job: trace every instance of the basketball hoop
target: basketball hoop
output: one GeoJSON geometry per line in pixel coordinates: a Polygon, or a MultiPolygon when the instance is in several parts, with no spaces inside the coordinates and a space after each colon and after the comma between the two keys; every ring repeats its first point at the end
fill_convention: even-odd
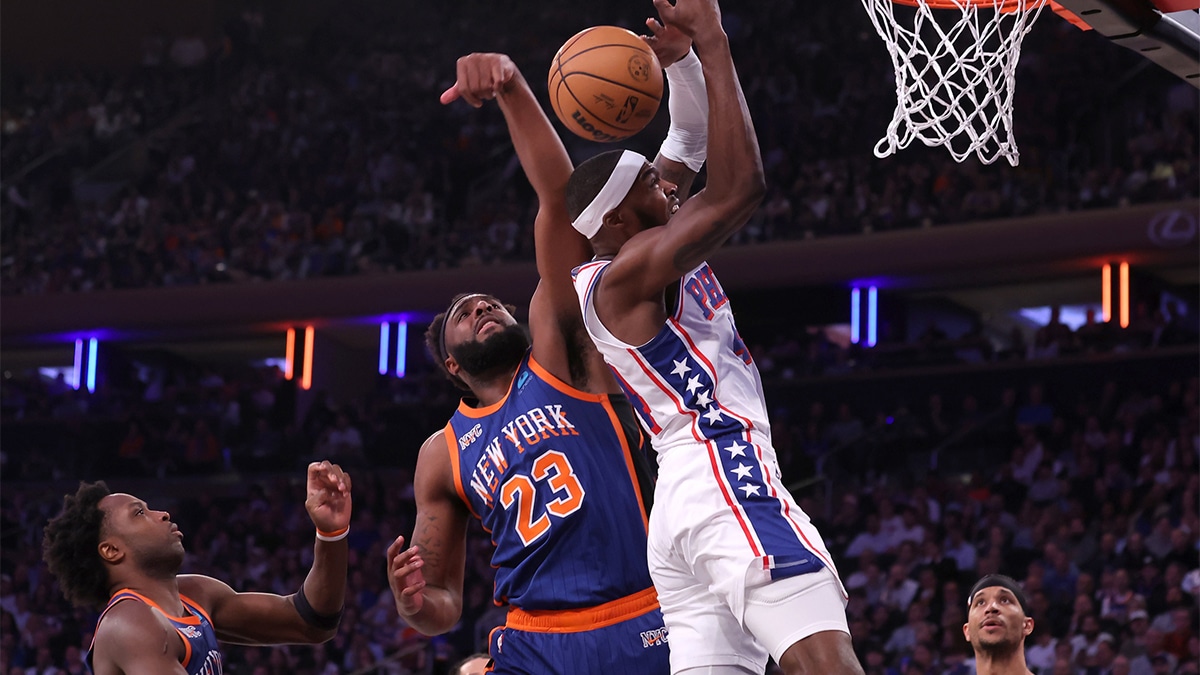
{"type": "Polygon", "coordinates": [[[879,35],[883,38],[895,67],[897,104],[886,134],[874,147],[876,157],[887,157],[918,139],[928,146],[944,145],[959,163],[974,153],[987,165],[1003,156],[1015,167],[1019,156],[1012,129],[1012,110],[1016,68],[1023,39],[1048,0],[862,0],[879,35]]]}

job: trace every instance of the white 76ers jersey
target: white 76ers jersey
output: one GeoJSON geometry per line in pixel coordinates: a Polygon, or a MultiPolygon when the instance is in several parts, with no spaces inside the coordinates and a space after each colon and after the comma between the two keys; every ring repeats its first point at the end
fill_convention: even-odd
{"type": "Polygon", "coordinates": [[[616,375],[644,425],[653,437],[653,445],[662,459],[675,446],[702,443],[731,435],[746,436],[751,431],[759,444],[770,447],[770,431],[759,373],[736,328],[728,299],[708,264],[703,263],[680,280],[677,306],[655,338],[640,346],[628,345],[611,334],[598,319],[592,299],[601,277],[611,261],[592,261],[573,270],[574,281],[587,331],[616,375]]]}

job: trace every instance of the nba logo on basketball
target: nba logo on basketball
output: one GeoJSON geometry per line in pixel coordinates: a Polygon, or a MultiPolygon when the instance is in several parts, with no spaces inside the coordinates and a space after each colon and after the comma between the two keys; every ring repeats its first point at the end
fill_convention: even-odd
{"type": "Polygon", "coordinates": [[[628,65],[628,72],[633,79],[640,82],[645,82],[649,81],[651,73],[651,62],[641,54],[637,54],[629,58],[628,65]]]}
{"type": "Polygon", "coordinates": [[[641,632],[641,636],[643,641],[643,647],[648,648],[663,645],[669,643],[668,631],[667,627],[663,627],[641,632]]]}

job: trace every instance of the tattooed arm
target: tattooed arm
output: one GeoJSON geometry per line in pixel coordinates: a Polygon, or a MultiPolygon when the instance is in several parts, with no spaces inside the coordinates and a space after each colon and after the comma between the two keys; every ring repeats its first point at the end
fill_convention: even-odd
{"type": "Polygon", "coordinates": [[[414,479],[417,513],[411,548],[404,549],[404,537],[398,537],[387,550],[389,584],[400,616],[414,628],[425,635],[437,635],[449,631],[461,617],[465,561],[465,537],[469,514],[456,492],[445,431],[439,431],[426,440],[420,451],[414,479]]]}

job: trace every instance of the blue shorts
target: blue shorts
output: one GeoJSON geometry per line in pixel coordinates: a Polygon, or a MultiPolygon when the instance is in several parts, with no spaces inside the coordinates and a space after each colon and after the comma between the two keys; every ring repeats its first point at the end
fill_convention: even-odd
{"type": "Polygon", "coordinates": [[[511,611],[508,625],[494,629],[489,640],[489,653],[494,663],[491,672],[500,675],[664,675],[670,674],[668,637],[661,611],[656,607],[637,615],[614,622],[598,621],[599,627],[584,629],[579,625],[580,614],[590,610],[561,613],[574,614],[572,627],[532,626],[515,619],[511,611]]]}

